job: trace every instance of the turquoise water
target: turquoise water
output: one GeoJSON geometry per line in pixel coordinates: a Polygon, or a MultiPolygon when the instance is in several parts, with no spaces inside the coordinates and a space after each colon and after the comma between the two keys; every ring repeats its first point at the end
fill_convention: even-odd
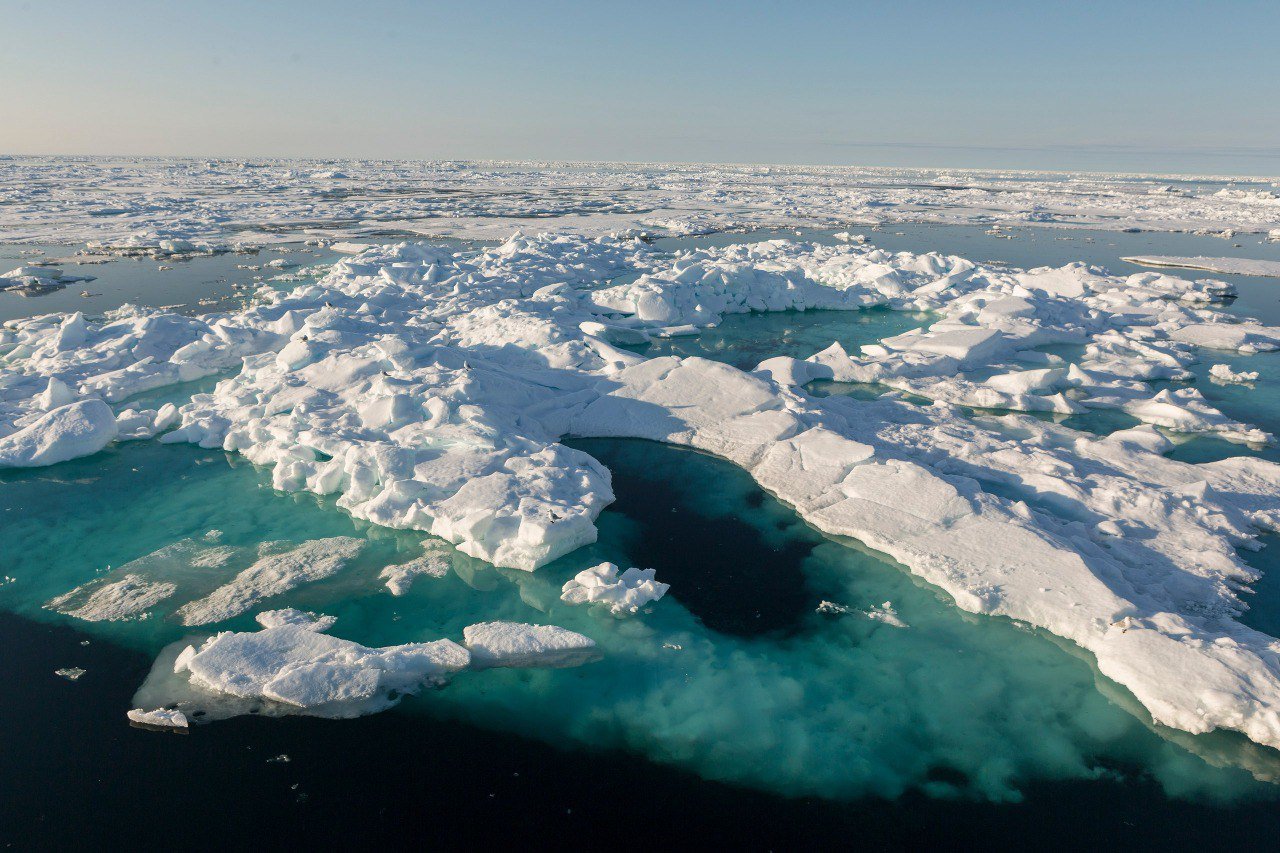
{"type": "Polygon", "coordinates": [[[916,312],[900,312],[878,308],[854,311],[824,311],[728,314],[718,326],[699,335],[656,339],[648,345],[625,348],[649,357],[670,356],[696,356],[724,362],[751,372],[762,360],[776,356],[788,356],[804,359],[838,341],[847,351],[856,353],[860,345],[875,343],[885,337],[900,334],[929,323],[929,315],[916,312]]]}
{"type": "MultiPolygon", "coordinates": [[[[43,623],[66,623],[148,657],[191,632],[171,618],[173,609],[232,577],[264,543],[356,535],[367,543],[360,557],[336,575],[263,602],[260,608],[291,606],[338,615],[337,635],[373,646],[461,636],[463,626],[496,618],[561,625],[595,638],[604,659],[576,670],[498,670],[460,675],[448,688],[408,699],[395,714],[422,721],[458,721],[597,752],[610,750],[772,794],[845,799],[912,794],[1015,802],[1037,784],[1066,781],[1113,785],[1155,784],[1168,795],[1228,803],[1273,799],[1280,791],[1280,755],[1229,733],[1195,737],[1154,726],[1128,694],[1103,678],[1076,648],[1008,621],[965,615],[881,554],[821,536],[731,465],[690,451],[633,441],[571,441],[610,467],[618,499],[599,519],[600,541],[531,574],[494,567],[457,553],[446,578],[420,578],[403,598],[389,596],[377,573],[420,553],[422,534],[389,530],[352,519],[324,497],[274,492],[267,474],[234,455],[152,443],[128,444],[51,468],[0,474],[0,517],[7,540],[0,562],[0,608],[43,623]],[[147,567],[148,556],[178,542],[201,548],[212,530],[238,555],[224,568],[183,574],[181,594],[139,622],[87,624],[45,610],[44,602],[98,577],[147,567]],[[627,620],[559,602],[560,586],[580,569],[604,560],[653,568],[673,590],[645,613],[627,620]],[[895,628],[863,614],[888,601],[910,628],[895,628]],[[816,612],[823,600],[849,608],[837,616],[816,612]]],[[[748,369],[771,355],[807,356],[837,340],[850,349],[927,322],[919,315],[874,311],[734,315],[700,337],[659,340],[637,352],[711,357],[748,369]]],[[[1274,356],[1208,358],[1194,369],[1204,395],[1235,417],[1280,432],[1274,356]],[[1205,376],[1217,361],[1264,373],[1257,387],[1215,386],[1205,376]]],[[[1280,588],[1267,573],[1252,599],[1246,622],[1271,633],[1280,632],[1280,588]]],[[[1173,455],[1196,462],[1259,451],[1207,438],[1180,443],[1173,455]]],[[[916,234],[925,246],[982,258],[960,244],[979,237],[935,227],[916,234]]],[[[1065,419],[1067,425],[1103,434],[1132,424],[1122,414],[1099,412],[1065,419]]],[[[213,379],[140,397],[128,404],[155,406],[208,388],[213,379]]],[[[812,392],[878,396],[878,387],[814,383],[812,392]]],[[[1273,536],[1253,564],[1270,570],[1279,551],[1273,536]]],[[[255,626],[248,613],[210,628],[248,630],[255,626]]],[[[1019,245],[1019,240],[988,239],[993,250],[1019,245]]],[[[1076,258],[1090,245],[1076,239],[1076,258]]],[[[60,666],[81,665],[72,653],[60,666]]]]}

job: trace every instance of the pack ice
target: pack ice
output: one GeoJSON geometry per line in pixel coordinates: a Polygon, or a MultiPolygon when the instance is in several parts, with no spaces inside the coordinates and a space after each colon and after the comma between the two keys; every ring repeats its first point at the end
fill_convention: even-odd
{"type": "MultiPolygon", "coordinates": [[[[174,411],[131,411],[129,433],[235,452],[271,470],[275,489],[339,495],[339,506],[378,525],[425,531],[498,566],[532,570],[596,539],[595,517],[613,499],[608,472],[590,456],[558,443],[563,436],[644,438],[694,448],[733,461],[822,532],[859,539],[947,593],[966,611],[1016,619],[1064,637],[1095,655],[1101,672],[1128,688],[1159,723],[1193,732],[1227,728],[1280,748],[1280,644],[1240,623],[1241,593],[1257,576],[1236,553],[1280,525],[1280,467],[1250,456],[1197,465],[1167,459],[1171,431],[1262,445],[1272,437],[1217,410],[1193,387],[1154,392],[1149,382],[1189,378],[1188,367],[1211,350],[1245,355],[1280,348],[1280,330],[1215,310],[1229,285],[1147,272],[1119,278],[1083,264],[1019,271],[936,254],[890,253],[853,240],[835,247],[783,240],[663,255],[630,238],[542,234],[474,252],[404,244],[368,249],[336,264],[330,275],[237,312],[196,318],[128,307],[95,322],[76,315],[18,321],[0,335],[4,464],[40,464],[94,452],[112,439],[104,412],[142,391],[214,374],[222,381],[174,411]],[[771,358],[751,373],[701,358],[647,358],[631,350],[654,336],[697,333],[733,313],[874,308],[928,313],[928,324],[850,353],[836,343],[806,359],[771,358]],[[1028,415],[1123,410],[1143,424],[1099,438],[1028,415]],[[820,377],[894,390],[874,401],[808,394],[804,384],[820,377]],[[1072,358],[1046,353],[1048,345],[1071,345],[1072,358]]],[[[213,640],[191,680],[312,708],[402,684],[443,652],[354,649],[297,626],[213,640]],[[298,657],[323,661],[323,690],[281,668],[298,657]],[[232,678],[229,659],[267,661],[232,678]]],[[[216,621],[245,609],[305,569],[285,559],[242,573],[224,589],[182,610],[191,624],[216,621]]]]}

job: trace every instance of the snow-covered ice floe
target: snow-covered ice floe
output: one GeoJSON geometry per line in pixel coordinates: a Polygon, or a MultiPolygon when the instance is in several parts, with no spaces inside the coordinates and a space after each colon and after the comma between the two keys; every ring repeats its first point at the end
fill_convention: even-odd
{"type": "Polygon", "coordinates": [[[591,639],[559,627],[500,622],[483,623],[465,628],[465,647],[448,639],[374,648],[325,634],[335,624],[333,618],[290,609],[257,614],[262,630],[247,632],[223,632],[196,643],[180,642],[165,648],[134,699],[135,706],[163,708],[142,719],[129,712],[131,720],[155,724],[152,714],[175,714],[186,725],[184,714],[206,722],[249,713],[277,716],[292,714],[342,718],[378,712],[426,686],[440,687],[461,670],[508,666],[527,667],[574,667],[598,658],[591,639]]]}
{"type": "Polygon", "coordinates": [[[615,564],[606,562],[583,570],[563,585],[561,599],[571,604],[591,603],[605,605],[615,614],[634,613],[647,604],[661,599],[671,586],[657,581],[655,569],[629,568],[619,575],[619,567],[615,564]]]}
{"type": "MultiPolygon", "coordinates": [[[[1280,525],[1280,466],[1249,456],[1193,465],[1166,458],[1169,430],[1261,444],[1272,436],[1222,413],[1192,386],[1154,392],[1149,382],[1190,379],[1188,367],[1213,349],[1244,355],[1280,348],[1280,330],[1215,310],[1231,286],[1146,272],[1119,278],[1082,264],[1019,271],[937,254],[895,254],[855,242],[834,246],[778,241],[663,254],[636,239],[542,234],[471,252],[406,244],[371,248],[336,264],[327,276],[233,313],[198,318],[129,308],[92,322],[79,315],[18,320],[0,333],[0,462],[38,465],[95,452],[112,430],[107,413],[142,391],[216,374],[222,381],[166,416],[153,412],[159,441],[225,449],[269,469],[275,489],[330,495],[350,514],[382,526],[423,531],[495,565],[531,571],[596,539],[595,518],[613,498],[609,474],[593,457],[559,443],[564,436],[641,438],[694,448],[732,461],[823,533],[854,538],[894,558],[968,611],[1013,619],[1064,637],[1093,654],[1102,673],[1128,688],[1158,722],[1193,733],[1225,727],[1280,748],[1280,651],[1276,639],[1240,624],[1241,594],[1258,576],[1236,553],[1280,525]],[[654,336],[697,333],[732,313],[860,309],[929,312],[922,327],[849,353],[836,343],[806,359],[771,358],[751,373],[701,358],[651,358],[623,348],[654,336]],[[1090,411],[1122,411],[1145,423],[1100,438],[1025,415],[1090,411]],[[806,393],[814,378],[871,384],[905,393],[871,401],[806,393]],[[1071,358],[1047,353],[1049,345],[1073,345],[1071,358]]],[[[199,651],[185,681],[248,701],[348,711],[446,671],[460,659],[453,647],[367,649],[291,624],[252,634],[221,635],[199,651]]],[[[332,540],[321,549],[266,554],[221,588],[181,605],[177,617],[190,626],[230,618],[269,596],[336,571],[357,546],[332,540]]],[[[92,613],[134,613],[162,591],[130,585],[68,602],[92,613]]]]}
{"type": "Polygon", "coordinates": [[[1142,265],[1171,268],[1181,268],[1229,274],[1271,277],[1280,277],[1280,261],[1224,257],[1132,256],[1123,259],[1142,265]]]}

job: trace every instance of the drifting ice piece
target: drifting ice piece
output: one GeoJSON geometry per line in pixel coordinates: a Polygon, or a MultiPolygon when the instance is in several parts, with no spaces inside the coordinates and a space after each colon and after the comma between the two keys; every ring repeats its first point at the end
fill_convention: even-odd
{"type": "Polygon", "coordinates": [[[661,599],[670,588],[669,584],[656,581],[654,569],[629,568],[619,577],[617,564],[606,562],[582,571],[563,585],[561,599],[571,604],[596,603],[608,605],[614,614],[634,613],[647,603],[661,599]]]}
{"type": "Polygon", "coordinates": [[[372,648],[317,632],[315,622],[307,624],[287,624],[254,632],[224,632],[205,642],[194,654],[184,652],[179,658],[193,685],[209,691],[249,699],[267,699],[330,716],[349,716],[386,707],[396,702],[390,692],[411,692],[428,683],[440,684],[452,673],[465,668],[471,660],[466,650],[449,640],[372,648]]]}
{"type": "Polygon", "coordinates": [[[136,723],[151,726],[175,728],[188,728],[188,720],[181,710],[173,709],[160,709],[149,711],[141,709],[132,709],[127,712],[128,719],[136,723]]]}

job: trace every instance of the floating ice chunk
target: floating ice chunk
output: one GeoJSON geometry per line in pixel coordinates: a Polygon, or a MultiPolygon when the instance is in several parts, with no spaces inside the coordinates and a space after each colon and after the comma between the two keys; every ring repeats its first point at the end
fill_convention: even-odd
{"type": "Polygon", "coordinates": [[[629,568],[619,576],[619,568],[616,564],[605,562],[584,570],[563,585],[561,599],[571,604],[596,603],[607,605],[614,614],[635,613],[646,604],[661,599],[670,588],[669,584],[656,581],[654,569],[629,568]]]}
{"type": "Polygon", "coordinates": [[[1136,400],[1127,402],[1122,406],[1125,412],[1147,423],[1186,433],[1213,433],[1230,440],[1264,444],[1271,440],[1270,435],[1259,429],[1231,420],[1210,406],[1197,389],[1186,388],[1178,390],[1164,389],[1148,400],[1136,400]]]}
{"type": "Polygon", "coordinates": [[[509,622],[488,622],[469,626],[464,629],[464,643],[471,653],[473,668],[502,667],[574,667],[598,658],[595,640],[560,627],[509,622]]]}
{"type": "Polygon", "coordinates": [[[264,628],[274,628],[289,625],[304,627],[317,632],[326,632],[337,623],[337,617],[298,610],[291,608],[282,609],[261,612],[255,616],[255,621],[264,628]]]}
{"type": "Polygon", "coordinates": [[[189,724],[187,718],[181,710],[175,709],[159,709],[148,711],[138,708],[127,711],[127,717],[131,721],[140,725],[170,728],[188,728],[189,724]]]}
{"type": "Polygon", "coordinates": [[[58,407],[46,413],[29,425],[0,439],[0,467],[32,467],[45,466],[95,453],[101,450],[116,437],[118,430],[115,417],[108,405],[100,399],[88,399],[58,407]]]}
{"type": "Polygon", "coordinates": [[[909,627],[898,615],[891,602],[887,601],[877,607],[873,607],[863,613],[870,619],[898,628],[905,628],[909,627]]]}
{"type": "Polygon", "coordinates": [[[441,578],[448,574],[452,564],[444,553],[435,553],[427,553],[406,563],[384,567],[379,575],[392,595],[403,596],[408,592],[415,578],[420,575],[441,578]]]}
{"type": "Polygon", "coordinates": [[[56,670],[55,674],[69,681],[76,681],[87,672],[85,669],[78,667],[71,667],[56,670]]]}
{"type": "Polygon", "coordinates": [[[449,640],[372,648],[315,631],[312,625],[287,624],[254,632],[224,632],[207,641],[183,662],[192,684],[207,691],[251,699],[266,699],[329,716],[350,716],[388,707],[397,700],[391,693],[413,692],[426,683],[441,684],[449,675],[467,667],[471,659],[467,651],[449,640]]]}
{"type": "Polygon", "coordinates": [[[816,608],[817,613],[829,616],[836,616],[848,613],[850,609],[848,606],[826,600],[820,602],[816,608]]]}
{"type": "Polygon", "coordinates": [[[266,556],[240,573],[229,583],[217,589],[205,598],[190,602],[176,612],[184,625],[201,625],[228,619],[249,609],[262,599],[288,591],[302,584],[328,577],[340,571],[363,547],[363,540],[347,537],[335,537],[327,539],[312,540],[284,553],[266,556]]]}
{"type": "Polygon", "coordinates": [[[178,588],[173,583],[148,580],[137,574],[128,574],[109,583],[91,582],[50,600],[45,606],[69,616],[91,622],[121,621],[145,618],[146,612],[175,593],[178,588]]]}
{"type": "Polygon", "coordinates": [[[1221,384],[1248,384],[1258,381],[1260,373],[1254,371],[1233,371],[1229,364],[1220,363],[1212,366],[1210,370],[1211,381],[1221,384]]]}

